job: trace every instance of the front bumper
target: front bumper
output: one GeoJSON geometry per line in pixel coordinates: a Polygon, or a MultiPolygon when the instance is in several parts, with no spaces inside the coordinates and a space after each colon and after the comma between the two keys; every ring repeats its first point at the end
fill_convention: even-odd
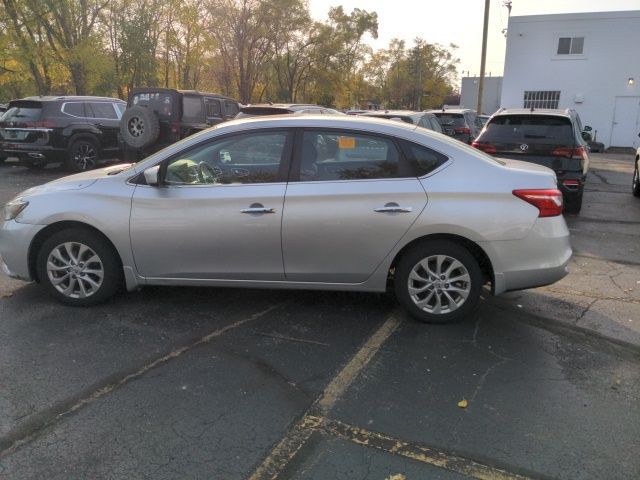
{"type": "Polygon", "coordinates": [[[46,226],[40,225],[22,224],[15,221],[15,220],[0,222],[0,268],[4,273],[10,277],[28,281],[32,280],[29,268],[29,249],[33,239],[37,233],[46,226]]]}

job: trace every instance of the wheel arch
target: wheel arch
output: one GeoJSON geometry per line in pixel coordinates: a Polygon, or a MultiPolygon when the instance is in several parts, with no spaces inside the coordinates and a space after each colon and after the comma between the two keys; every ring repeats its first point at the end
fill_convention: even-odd
{"type": "Polygon", "coordinates": [[[489,257],[482,247],[475,242],[465,237],[459,235],[446,233],[438,233],[436,234],[430,234],[419,237],[406,244],[395,256],[391,264],[389,274],[394,271],[397,264],[404,254],[418,245],[437,240],[447,240],[460,245],[467,249],[474,257],[477,260],[484,277],[484,283],[491,282],[492,288],[492,292],[495,286],[495,278],[493,265],[489,257]]]}
{"type": "Polygon", "coordinates": [[[111,240],[101,231],[95,227],[83,222],[75,221],[60,221],[47,226],[38,232],[33,239],[29,247],[28,254],[28,265],[30,277],[35,281],[39,282],[37,270],[37,260],[38,254],[44,243],[51,235],[61,231],[73,228],[82,228],[97,234],[105,240],[113,250],[119,263],[122,267],[123,262],[120,253],[111,240]]]}
{"type": "Polygon", "coordinates": [[[91,132],[83,131],[85,132],[81,132],[73,133],[69,139],[67,145],[67,149],[70,150],[74,143],[79,140],[89,140],[95,143],[99,152],[102,147],[100,139],[98,134],[91,132]]]}

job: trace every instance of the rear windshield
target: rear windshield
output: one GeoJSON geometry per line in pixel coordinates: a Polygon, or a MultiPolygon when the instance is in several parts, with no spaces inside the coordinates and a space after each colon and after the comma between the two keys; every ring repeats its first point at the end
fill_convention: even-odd
{"type": "Polygon", "coordinates": [[[131,98],[132,105],[142,105],[153,109],[159,116],[170,117],[173,113],[174,108],[173,103],[173,95],[170,93],[157,93],[137,93],[131,98]]]}
{"type": "Polygon", "coordinates": [[[39,102],[11,102],[8,110],[1,116],[3,122],[23,122],[36,121],[40,119],[42,111],[42,104],[39,102]]]}
{"type": "Polygon", "coordinates": [[[504,115],[493,118],[485,127],[485,131],[481,135],[481,141],[492,143],[552,143],[573,144],[574,139],[571,121],[567,117],[536,115],[504,115]]]}
{"type": "Polygon", "coordinates": [[[438,118],[441,125],[444,126],[462,127],[466,126],[465,120],[463,115],[461,114],[438,113],[434,113],[438,118]]]}

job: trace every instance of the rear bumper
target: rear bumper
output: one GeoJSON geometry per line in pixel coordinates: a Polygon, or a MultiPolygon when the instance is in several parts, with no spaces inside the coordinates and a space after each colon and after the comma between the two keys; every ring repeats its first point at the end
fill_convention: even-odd
{"type": "Polygon", "coordinates": [[[525,238],[517,240],[486,242],[480,244],[485,250],[489,256],[494,269],[494,294],[499,294],[507,291],[531,288],[552,284],[561,279],[568,274],[567,266],[572,254],[569,238],[569,233],[563,216],[545,218],[538,218],[536,222],[525,238]]]}
{"type": "Polygon", "coordinates": [[[57,148],[47,145],[15,144],[7,143],[9,144],[0,145],[0,150],[3,156],[10,157],[16,157],[23,161],[37,162],[44,161],[58,161],[66,152],[66,150],[61,148],[57,148]]]}

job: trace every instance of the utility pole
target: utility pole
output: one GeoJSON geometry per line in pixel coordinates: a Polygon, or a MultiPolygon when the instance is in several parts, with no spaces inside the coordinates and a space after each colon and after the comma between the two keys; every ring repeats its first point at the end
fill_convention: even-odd
{"type": "Polygon", "coordinates": [[[477,114],[482,114],[482,101],[484,86],[485,67],[486,61],[487,36],[488,30],[488,25],[490,6],[490,0],[485,0],[484,18],[482,47],[481,60],[480,74],[478,86],[478,92],[477,109],[476,107],[477,114]]]}

